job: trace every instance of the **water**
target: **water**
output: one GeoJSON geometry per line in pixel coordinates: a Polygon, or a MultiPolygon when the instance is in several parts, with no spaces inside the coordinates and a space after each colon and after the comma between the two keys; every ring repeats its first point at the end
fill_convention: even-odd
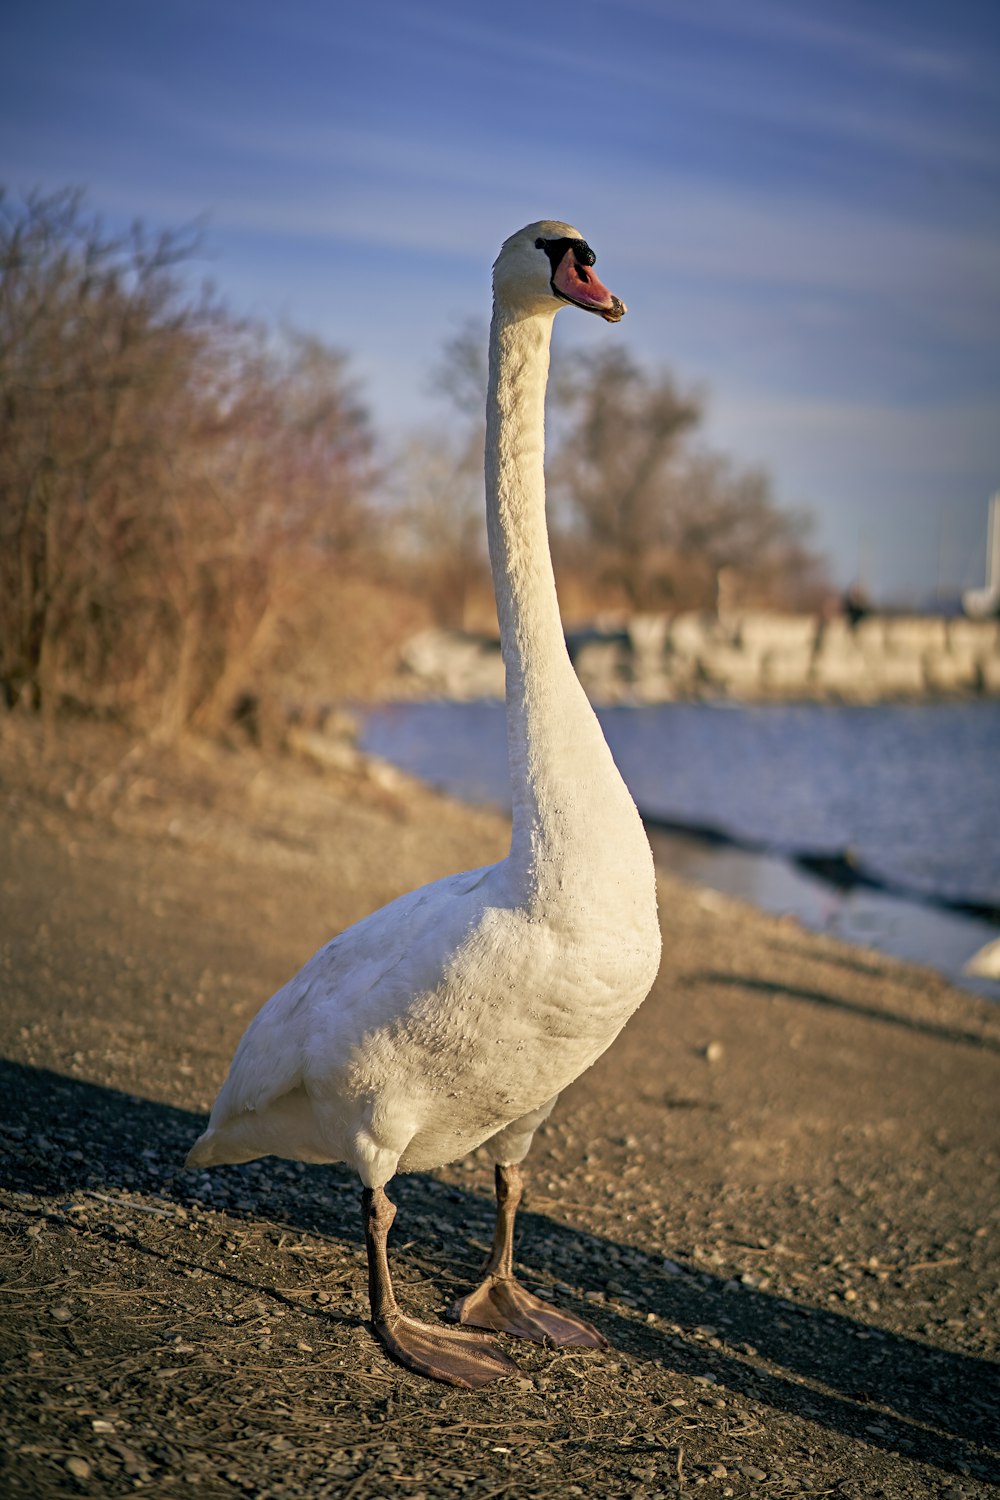
{"type": "MultiPolygon", "coordinates": [[[[962,965],[978,948],[1000,934],[995,912],[1000,906],[1000,703],[874,706],[677,704],[603,709],[599,715],[614,756],[644,816],[674,825],[669,832],[652,831],[657,860],[683,877],[744,898],[769,911],[791,912],[809,926],[931,965],[979,992],[1000,1000],[1000,983],[962,978],[962,965]],[[816,853],[835,858],[827,879],[818,879],[800,860],[816,853]],[[986,907],[987,914],[945,909],[941,902],[986,907]]],[[[368,715],[362,737],[364,747],[467,801],[509,807],[503,705],[432,703],[386,705],[368,715]]]]}

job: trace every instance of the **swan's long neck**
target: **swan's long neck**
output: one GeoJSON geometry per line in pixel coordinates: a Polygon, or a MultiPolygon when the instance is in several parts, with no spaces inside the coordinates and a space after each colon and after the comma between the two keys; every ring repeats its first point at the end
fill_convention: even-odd
{"type": "Polygon", "coordinates": [[[610,818],[631,806],[594,715],[569,660],[561,624],[546,527],[544,470],[544,408],[553,313],[515,316],[496,303],[491,328],[486,450],[487,524],[506,680],[506,714],[513,811],[512,864],[536,881],[548,872],[559,882],[566,862],[576,860],[599,832],[603,812],[610,818]]]}

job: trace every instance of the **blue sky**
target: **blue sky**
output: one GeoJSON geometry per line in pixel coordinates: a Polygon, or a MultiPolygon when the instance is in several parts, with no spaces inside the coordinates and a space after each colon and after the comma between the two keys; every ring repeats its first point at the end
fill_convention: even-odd
{"type": "Polygon", "coordinates": [[[569,218],[596,247],[601,277],[630,304],[630,317],[617,329],[564,313],[555,334],[564,353],[611,338],[708,393],[707,439],[743,464],[766,464],[781,500],[816,515],[816,539],[844,583],[861,569],[878,597],[923,599],[937,587],[982,583],[987,498],[1000,484],[1000,12],[997,0],[816,0],[574,0],[574,4],[276,0],[40,0],[5,8],[0,64],[0,179],[13,190],[80,184],[111,227],[139,215],[155,226],[206,220],[207,273],[233,308],[315,331],[351,353],[379,429],[387,438],[442,415],[427,387],[442,342],[469,318],[488,315],[489,267],[503,237],[535,217],[569,218]]]}

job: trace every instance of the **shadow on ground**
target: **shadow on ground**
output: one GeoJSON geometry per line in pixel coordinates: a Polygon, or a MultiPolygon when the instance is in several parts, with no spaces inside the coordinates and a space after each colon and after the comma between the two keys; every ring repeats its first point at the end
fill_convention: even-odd
{"type": "Polygon", "coordinates": [[[747,991],[769,997],[796,1000],[822,1008],[835,1010],[872,1020],[935,1039],[988,1051],[1000,1052],[1000,1041],[994,1037],[855,1002],[829,992],[790,985],[781,981],[740,974],[727,973],[708,970],[690,975],[690,982],[747,991]]]}
{"type": "MultiPolygon", "coordinates": [[[[989,1427],[1000,1404],[996,1365],[882,1330],[841,1314],[798,1304],[688,1268],[666,1275],[660,1246],[656,1254],[570,1229],[545,1215],[525,1211],[520,1217],[519,1261],[542,1279],[598,1285],[605,1281],[611,1247],[619,1254],[640,1312],[582,1303],[578,1306],[617,1346],[638,1361],[655,1361],[688,1377],[708,1377],[718,1387],[875,1445],[953,1470],[990,1463],[989,1427]],[[694,1330],[724,1322],[726,1346],[716,1350],[694,1337],[694,1330]],[[642,1320],[648,1311],[680,1331],[668,1334],[642,1320]]],[[[73,1194],[153,1193],[159,1205],[212,1207],[230,1216],[337,1239],[354,1246],[360,1271],[363,1257],[357,1184],[345,1168],[296,1169],[269,1163],[265,1190],[253,1167],[223,1168],[210,1175],[173,1169],[203,1126],[201,1116],[54,1073],[0,1060],[0,1127],[11,1150],[0,1170],[0,1184],[16,1192],[53,1198],[51,1210],[25,1203],[25,1212],[67,1218],[73,1194]],[[151,1167],[142,1153],[153,1148],[160,1166],[151,1167]]],[[[433,1280],[446,1301],[479,1267],[467,1238],[489,1239],[493,1205],[488,1198],[419,1176],[396,1180],[393,1195],[400,1208],[393,1257],[402,1285],[415,1271],[433,1280]]],[[[319,1321],[350,1327],[347,1337],[369,1337],[356,1316],[331,1307],[308,1309],[319,1321]]],[[[281,1297],[275,1288],[213,1265],[200,1268],[262,1294],[281,1297]]],[[[176,1264],[198,1266],[178,1233],[176,1264]]],[[[110,1224],[87,1229],[117,1241],[129,1236],[110,1224]]],[[[131,1247],[166,1258],[132,1237],[131,1247]]]]}

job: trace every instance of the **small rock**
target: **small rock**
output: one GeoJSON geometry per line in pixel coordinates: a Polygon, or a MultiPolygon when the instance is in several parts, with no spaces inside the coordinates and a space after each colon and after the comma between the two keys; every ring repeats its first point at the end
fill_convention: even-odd
{"type": "Polygon", "coordinates": [[[707,1045],[704,1050],[704,1054],[706,1061],[712,1064],[719,1062],[723,1058],[725,1051],[723,1044],[715,1039],[707,1045]]]}
{"type": "Polygon", "coordinates": [[[50,1314],[54,1321],[63,1324],[67,1324],[73,1320],[73,1313],[71,1309],[64,1305],[58,1305],[50,1308],[50,1314]]]}
{"type": "Polygon", "coordinates": [[[74,1456],[69,1458],[65,1462],[65,1467],[70,1474],[77,1480],[87,1480],[91,1475],[91,1467],[87,1460],[74,1456]]]}

